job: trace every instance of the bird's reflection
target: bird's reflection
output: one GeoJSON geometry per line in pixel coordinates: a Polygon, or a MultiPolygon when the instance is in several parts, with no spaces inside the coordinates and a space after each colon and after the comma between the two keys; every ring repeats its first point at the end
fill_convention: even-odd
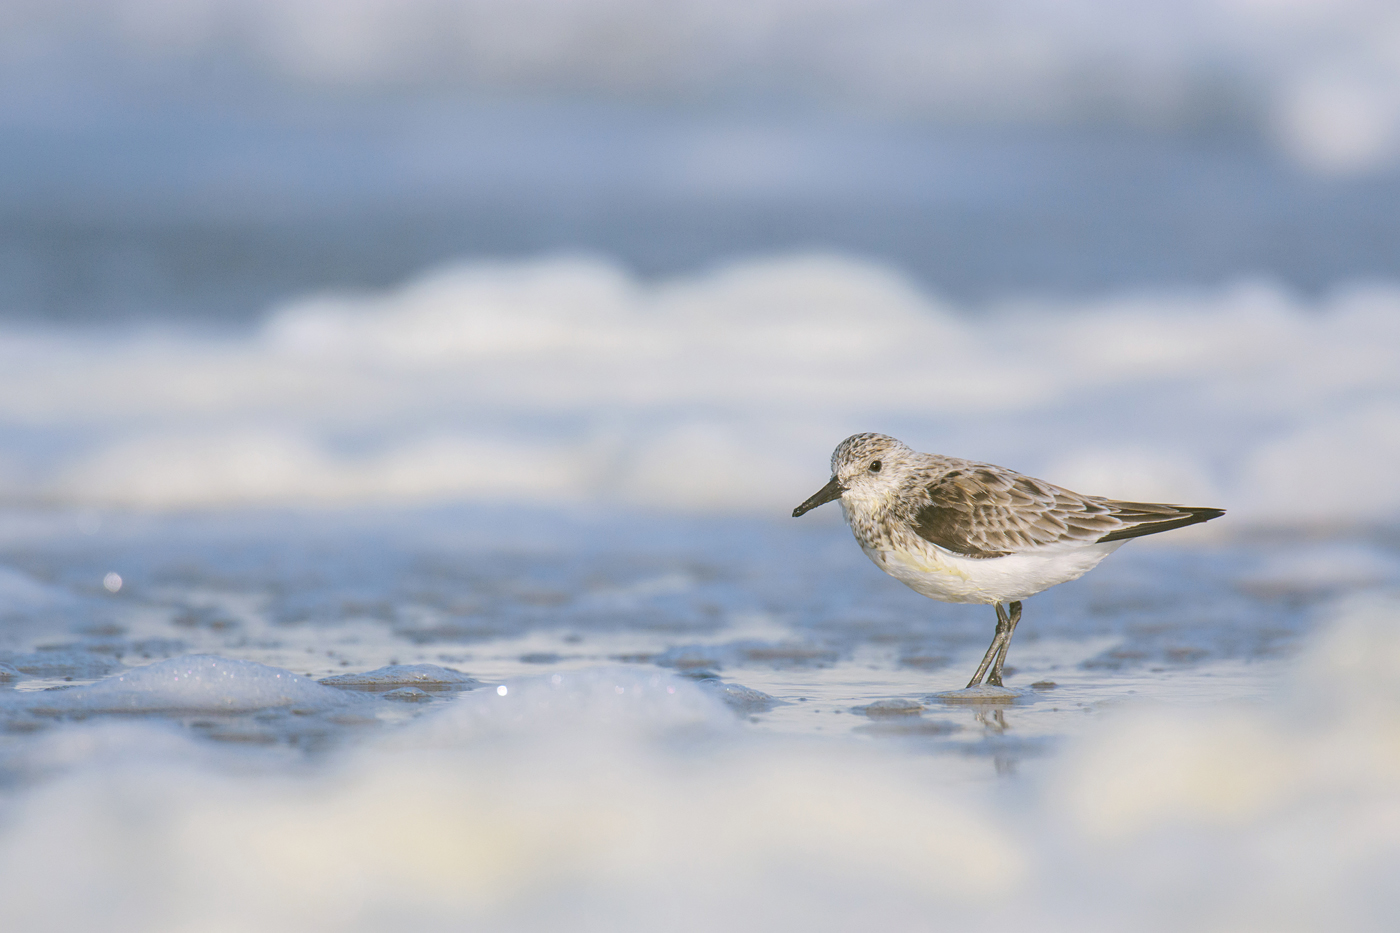
{"type": "Polygon", "coordinates": [[[1010,728],[1005,717],[1005,707],[1000,705],[993,707],[989,705],[978,709],[975,715],[976,721],[982,726],[987,734],[1001,735],[1010,728]]]}

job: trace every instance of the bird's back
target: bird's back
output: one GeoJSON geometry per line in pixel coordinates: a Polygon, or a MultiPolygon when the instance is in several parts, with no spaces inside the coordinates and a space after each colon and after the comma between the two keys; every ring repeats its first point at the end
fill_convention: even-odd
{"type": "Polygon", "coordinates": [[[1116,500],[1079,493],[997,465],[922,453],[902,484],[890,515],[914,530],[920,537],[944,549],[968,557],[986,559],[1047,547],[1078,546],[1123,540],[1148,535],[1211,520],[1224,514],[1221,509],[1116,500]]]}

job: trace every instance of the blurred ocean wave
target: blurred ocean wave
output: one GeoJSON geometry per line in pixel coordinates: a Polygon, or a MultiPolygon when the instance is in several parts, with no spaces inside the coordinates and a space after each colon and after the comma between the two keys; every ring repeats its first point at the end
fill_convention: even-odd
{"type": "Polygon", "coordinates": [[[7,440],[2,487],[10,501],[92,506],[172,507],[453,500],[531,503],[610,503],[667,509],[782,513],[823,480],[829,450],[848,433],[883,429],[918,447],[1003,463],[1074,488],[1106,495],[1225,506],[1239,520],[1271,523],[1380,521],[1393,517],[1400,503],[1392,478],[1400,465],[1400,289],[1379,285],[1342,288],[1313,302],[1262,281],[1202,291],[1126,293],[1088,302],[1019,300],[970,309],[938,298],[887,266],[838,256],[808,255],[753,260],[661,282],[643,282],[607,261],[568,258],[447,266],[385,292],[313,295],[281,304],[251,336],[11,329],[0,333],[0,428],[7,440]]]}
{"type": "Polygon", "coordinates": [[[989,3],[827,0],[817,3],[436,0],[121,2],[9,3],[0,14],[0,300],[0,320],[106,323],[168,321],[247,327],[270,302],[323,287],[383,288],[458,256],[518,258],[579,250],[615,259],[644,278],[671,277],[737,258],[807,250],[844,252],[895,264],[929,287],[974,304],[1009,294],[1090,296],[1136,286],[1219,285],[1241,275],[1263,275],[1316,295],[1356,278],[1400,278],[1399,69],[1393,50],[1400,25],[1387,4],[1367,2],[1140,2],[1011,0],[989,3]]]}
{"type": "Polygon", "coordinates": [[[0,320],[120,324],[157,322],[247,328],[275,301],[323,288],[387,288],[430,267],[465,257],[525,258],[571,251],[609,257],[646,279],[673,277],[744,257],[815,249],[869,257],[898,266],[928,287],[975,305],[1011,294],[1093,296],[1123,288],[1220,285],[1242,275],[1264,275],[1316,296],[1347,280],[1400,277],[1400,177],[1393,172],[1324,180],[1290,166],[1259,144],[1228,130],[1200,135],[1101,128],[971,128],[786,111],[688,111],[570,102],[349,101],[276,100],[242,105],[210,95],[171,104],[154,91],[149,99],[113,103],[99,114],[46,126],[0,120],[0,231],[0,320]]]}
{"type": "MultiPolygon", "coordinates": [[[[681,0],[531,0],[371,0],[330,6],[315,0],[205,0],[199,3],[66,1],[6,5],[0,69],[40,81],[46,105],[77,88],[98,87],[105,93],[171,81],[253,89],[271,83],[355,93],[403,92],[574,95],[680,102],[768,99],[972,122],[1095,123],[1180,127],[1244,121],[1302,163],[1324,172],[1365,171],[1391,162],[1400,151],[1400,62],[1393,52],[1400,21],[1392,5],[1374,0],[1297,0],[1290,2],[1114,0],[1000,0],[994,3],[894,0],[764,0],[757,2],[681,0]]],[[[37,101],[13,94],[0,109],[23,111],[37,101]]]]}

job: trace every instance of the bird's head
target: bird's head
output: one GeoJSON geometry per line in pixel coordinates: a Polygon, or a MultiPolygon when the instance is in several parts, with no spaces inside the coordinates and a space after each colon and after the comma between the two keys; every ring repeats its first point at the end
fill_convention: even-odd
{"type": "Polygon", "coordinates": [[[793,516],[797,517],[822,504],[847,495],[860,498],[886,499],[897,488],[902,477],[912,465],[914,452],[895,438],[876,433],[861,433],[847,438],[838,445],[831,458],[832,477],[825,486],[793,511],[793,516]]]}

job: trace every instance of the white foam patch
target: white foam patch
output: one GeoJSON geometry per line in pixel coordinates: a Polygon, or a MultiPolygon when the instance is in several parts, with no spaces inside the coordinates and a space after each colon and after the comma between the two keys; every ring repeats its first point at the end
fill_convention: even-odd
{"type": "Polygon", "coordinates": [[[1079,871],[1101,872],[1106,885],[1122,884],[1139,892],[1174,890],[1178,897],[1157,919],[1154,928],[1232,925],[1228,918],[1248,916],[1252,927],[1302,931],[1333,923],[1361,929],[1384,930],[1400,903],[1400,897],[1385,879],[1400,863],[1400,776],[1400,602],[1373,597],[1344,606],[1336,623],[1301,659],[1292,696],[1281,705],[1190,714],[1164,710],[1134,710],[1067,759],[1045,797],[1072,829],[1079,871]],[[1145,886],[1130,876],[1149,862],[1158,879],[1145,886]]]}
{"type": "Polygon", "coordinates": [[[569,672],[507,683],[505,693],[478,691],[338,760],[290,774],[233,770],[162,733],[134,744],[131,724],[111,743],[100,729],[50,740],[39,757],[64,775],[7,795],[0,837],[0,894],[15,928],[300,930],[328,926],[353,931],[396,925],[468,925],[510,930],[650,928],[761,930],[925,929],[931,923],[970,929],[1136,930],[1386,928],[1400,905],[1394,882],[1400,848],[1400,602],[1375,598],[1341,607],[1333,626],[1304,654],[1286,694],[1256,704],[1209,709],[1123,707],[1043,771],[1028,772],[1016,785],[985,785],[947,779],[946,761],[852,738],[799,740],[748,731],[713,696],[686,679],[629,668],[569,672]]]}
{"type": "Polygon", "coordinates": [[[146,713],[155,712],[188,712],[233,713],[280,707],[312,712],[366,701],[361,696],[321,685],[315,681],[278,668],[247,661],[210,656],[184,656],[130,670],[86,686],[15,695],[8,701],[36,711],[57,713],[88,712],[146,713]]]}
{"type": "Polygon", "coordinates": [[[455,436],[421,436],[368,455],[338,456],[314,439],[316,414],[303,430],[246,430],[236,427],[224,434],[205,431],[137,437],[119,441],[70,467],[54,487],[61,496],[82,501],[160,508],[298,502],[337,502],[502,497],[537,502],[577,501],[583,494],[577,452],[568,447],[455,436]]]}
{"type": "Polygon", "coordinates": [[[857,430],[885,430],[919,448],[997,462],[1091,494],[1229,508],[1233,521],[1373,521],[1400,511],[1400,311],[1400,289],[1355,287],[1310,304],[1268,283],[1242,283],[1212,291],[1126,295],[1082,303],[1025,302],[987,308],[952,308],[891,269],[846,257],[810,255],[747,261],[691,277],[645,284],[604,261],[571,259],[450,266],[385,293],[307,298],[276,309],[256,335],[248,339],[0,333],[0,423],[23,431],[11,450],[13,496],[84,505],[118,504],[158,508],[246,504],[484,499],[538,504],[611,503],[667,509],[785,513],[822,484],[831,447],[857,430]]]}
{"type": "Polygon", "coordinates": [[[1322,519],[1354,511],[1359,504],[1357,490],[1366,490],[1364,504],[1378,516],[1388,516],[1400,511],[1400,487],[1386,480],[1400,464],[1400,403],[1390,397],[1353,410],[1339,411],[1334,418],[1308,420],[1251,452],[1244,478],[1259,499],[1274,503],[1290,502],[1289,511],[1302,518],[1322,519]]]}
{"type": "Polygon", "coordinates": [[[469,695],[431,720],[313,780],[235,780],[163,761],[82,771],[33,794],[0,839],[0,884],[12,922],[82,922],[102,912],[110,929],[248,928],[280,930],[330,923],[345,929],[374,929],[385,923],[481,923],[507,929],[546,929],[566,919],[571,929],[638,928],[674,911],[679,929],[783,920],[832,930],[833,918],[891,920],[906,914],[910,893],[921,910],[973,907],[1019,873],[1018,855],[974,803],[934,796],[893,756],[835,757],[820,748],[789,748],[777,757],[738,738],[734,715],[703,690],[681,678],[616,669],[516,682],[504,696],[469,695]],[[66,857],[65,884],[82,884],[80,897],[54,900],[40,867],[60,855],[59,836],[80,844],[81,855],[66,857]]]}
{"type": "Polygon", "coordinates": [[[721,701],[693,684],[666,672],[640,670],[634,667],[609,667],[555,673],[547,676],[508,681],[494,689],[478,690],[454,702],[448,710],[418,725],[402,740],[413,746],[423,741],[453,743],[484,736],[543,734],[595,742],[600,735],[649,735],[680,729],[701,733],[733,731],[734,716],[721,701]]]}

